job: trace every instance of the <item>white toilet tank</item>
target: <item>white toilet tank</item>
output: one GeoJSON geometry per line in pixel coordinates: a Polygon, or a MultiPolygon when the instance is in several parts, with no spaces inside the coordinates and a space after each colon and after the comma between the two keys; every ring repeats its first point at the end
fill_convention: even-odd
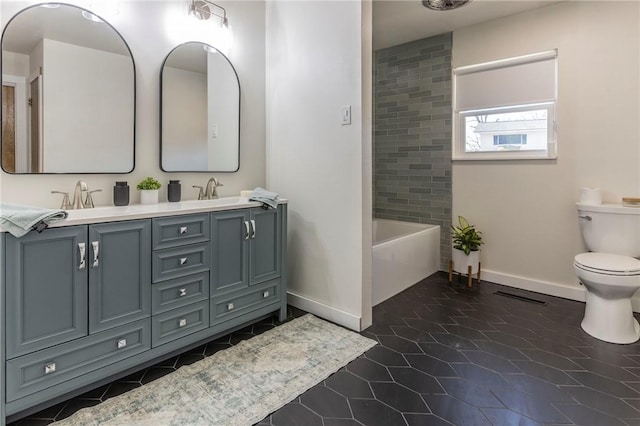
{"type": "Polygon", "coordinates": [[[618,254],[633,257],[640,257],[640,207],[629,207],[618,204],[586,205],[577,203],[577,207],[581,232],[588,251],[618,254]]]}

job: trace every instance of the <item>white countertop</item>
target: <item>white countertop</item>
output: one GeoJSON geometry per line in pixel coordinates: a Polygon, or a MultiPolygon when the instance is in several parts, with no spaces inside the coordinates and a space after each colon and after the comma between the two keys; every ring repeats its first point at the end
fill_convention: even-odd
{"type": "MultiPolygon", "coordinates": [[[[49,227],[58,227],[87,224],[158,217],[204,212],[219,211],[253,207],[260,207],[262,203],[248,200],[247,198],[235,196],[209,200],[192,200],[177,202],[163,202],[156,204],[134,204],[126,206],[109,206],[75,210],[67,210],[69,216],[63,220],[50,222],[49,227]]],[[[286,204],[288,199],[278,199],[279,204],[286,204]]]]}

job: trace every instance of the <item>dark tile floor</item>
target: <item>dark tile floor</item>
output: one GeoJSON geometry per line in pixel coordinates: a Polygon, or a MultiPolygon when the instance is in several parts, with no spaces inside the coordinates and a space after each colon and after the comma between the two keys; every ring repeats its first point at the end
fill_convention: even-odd
{"type": "MultiPolygon", "coordinates": [[[[379,342],[375,347],[259,423],[260,426],[430,425],[585,425],[606,426],[621,425],[640,426],[640,343],[629,345],[613,345],[591,338],[580,329],[584,304],[486,283],[468,291],[462,283],[449,287],[445,274],[438,273],[374,308],[373,326],[361,333],[379,342]],[[528,297],[547,303],[539,304],[495,294],[496,290],[528,297]]],[[[178,366],[194,362],[276,325],[272,320],[266,320],[165,362],[14,423],[18,425],[42,425],[68,416],[80,408],[98,403],[175,370],[178,366]]],[[[304,313],[296,309],[290,309],[290,318],[304,313]]]]}

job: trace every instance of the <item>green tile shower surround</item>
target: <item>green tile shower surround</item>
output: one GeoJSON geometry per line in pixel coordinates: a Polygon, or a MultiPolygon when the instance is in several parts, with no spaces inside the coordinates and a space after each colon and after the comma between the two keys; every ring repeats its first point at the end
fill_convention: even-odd
{"type": "MultiPolygon", "coordinates": [[[[443,230],[450,230],[452,205],[451,180],[451,56],[452,34],[448,33],[376,51],[374,65],[374,106],[375,124],[373,141],[374,151],[374,217],[379,218],[440,225],[443,230]]],[[[446,271],[451,249],[449,232],[441,232],[441,268],[446,271]]]]}
{"type": "Polygon", "coordinates": [[[194,364],[182,367],[175,372],[93,407],[83,409],[72,416],[54,424],[62,426],[116,425],[184,425],[201,426],[220,425],[229,426],[254,424],[289,402],[374,346],[377,342],[308,314],[290,321],[194,364]]]}
{"type": "Polygon", "coordinates": [[[276,208],[263,209],[262,204],[240,197],[226,197],[221,199],[71,210],[66,219],[54,222],[43,233],[31,232],[17,239],[7,232],[0,232],[0,297],[1,377],[0,426],[9,417],[14,420],[42,408],[128,374],[133,370],[143,368],[274,315],[281,321],[286,320],[287,199],[280,199],[276,208]]]}

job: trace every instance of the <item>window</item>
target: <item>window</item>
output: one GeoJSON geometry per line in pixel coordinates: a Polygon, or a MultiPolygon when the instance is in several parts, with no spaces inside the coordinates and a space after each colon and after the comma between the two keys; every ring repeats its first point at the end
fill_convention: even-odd
{"type": "Polygon", "coordinates": [[[493,135],[493,145],[526,145],[527,141],[527,134],[503,134],[499,135],[493,135]]]}
{"type": "Polygon", "coordinates": [[[556,158],[556,129],[555,106],[557,101],[556,50],[509,59],[453,69],[454,77],[453,160],[538,159],[556,158]]]}

